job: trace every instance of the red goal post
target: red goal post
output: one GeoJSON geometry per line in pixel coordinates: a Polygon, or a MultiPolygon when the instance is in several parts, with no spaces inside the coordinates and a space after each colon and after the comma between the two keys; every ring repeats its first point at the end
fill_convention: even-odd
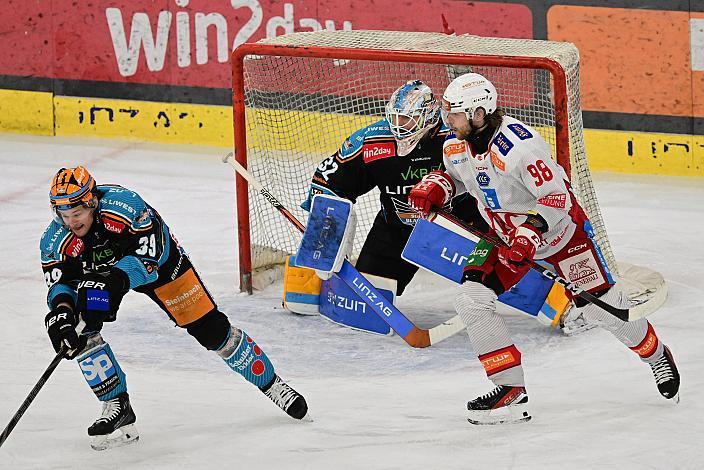
{"type": "MultiPolygon", "coordinates": [[[[241,46],[232,53],[234,142],[236,159],[247,168],[301,220],[306,220],[306,213],[297,207],[304,199],[316,165],[335,151],[352,132],[383,117],[383,106],[393,90],[409,79],[423,79],[439,97],[451,79],[469,69],[481,73],[495,84],[499,93],[499,105],[512,115],[536,128],[552,147],[554,156],[570,177],[577,197],[592,221],[597,241],[612,271],[618,272],[594,190],[584,148],[579,89],[579,54],[573,44],[547,41],[445,35],[433,33],[372,31],[321,31],[309,33],[296,33],[241,46]]],[[[254,273],[283,261],[283,257],[297,249],[298,236],[257,194],[251,193],[245,180],[238,175],[236,180],[240,277],[240,290],[251,292],[254,273]]],[[[360,229],[356,242],[358,252],[380,204],[374,199],[361,206],[360,229]]]]}

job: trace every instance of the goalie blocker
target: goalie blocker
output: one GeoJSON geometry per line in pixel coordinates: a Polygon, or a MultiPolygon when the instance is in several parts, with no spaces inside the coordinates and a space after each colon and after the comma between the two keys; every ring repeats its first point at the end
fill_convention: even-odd
{"type": "Polygon", "coordinates": [[[307,225],[296,257],[298,266],[308,267],[315,270],[321,279],[329,279],[334,272],[339,272],[346,257],[351,252],[356,226],[356,218],[352,201],[327,195],[319,194],[314,197],[307,225]]]}

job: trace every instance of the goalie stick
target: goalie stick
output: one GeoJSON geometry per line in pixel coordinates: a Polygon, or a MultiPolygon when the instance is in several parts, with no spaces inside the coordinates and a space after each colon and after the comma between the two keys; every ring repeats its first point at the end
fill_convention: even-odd
{"type": "MultiPolygon", "coordinates": [[[[465,325],[458,315],[430,329],[419,328],[404,315],[390,302],[385,299],[349,262],[345,260],[343,267],[338,275],[369,304],[372,310],[411,346],[417,348],[424,348],[430,346],[450,337],[464,329],[465,325]]],[[[230,152],[222,158],[223,162],[229,164],[239,174],[273,206],[301,232],[305,232],[305,226],[284,206],[243,166],[232,157],[234,153],[230,152]]]]}
{"type": "MultiPolygon", "coordinates": [[[[527,262],[534,269],[549,279],[560,284],[575,296],[577,296],[599,307],[623,321],[630,321],[636,318],[630,318],[629,309],[623,309],[615,307],[605,302],[549,269],[541,265],[533,260],[527,262]]],[[[469,232],[473,235],[486,241],[497,247],[506,246],[504,242],[496,237],[486,234],[443,211],[442,210],[441,214],[459,227],[469,232]]]]}

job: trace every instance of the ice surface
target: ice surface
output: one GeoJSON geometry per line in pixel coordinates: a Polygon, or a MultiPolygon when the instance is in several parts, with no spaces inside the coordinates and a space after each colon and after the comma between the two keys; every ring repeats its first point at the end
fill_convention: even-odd
{"type": "MultiPolygon", "coordinates": [[[[280,308],[280,283],[250,297],[236,293],[237,265],[234,181],[231,169],[220,162],[221,149],[189,149],[120,142],[0,135],[0,222],[0,427],[4,427],[54,355],[43,328],[46,289],[39,262],[38,241],[50,218],[47,195],[50,178],[59,167],[85,164],[100,183],[118,183],[137,191],[161,213],[187,251],[224,312],[261,344],[282,376],[307,397],[314,423],[293,422],[248,383],[231,372],[214,353],[203,350],[184,330],[176,328],[147,297],[132,292],[125,299],[117,321],[102,330],[126,372],[141,439],[136,445],[100,453],[90,450],[86,431],[101,409],[74,363],[62,362],[0,451],[0,469],[172,469],[176,468],[339,469],[702,469],[701,449],[704,438],[704,391],[704,260],[704,179],[595,174],[595,182],[612,245],[619,260],[651,267],[666,276],[670,294],[663,308],[649,317],[660,336],[671,348],[682,373],[681,404],[675,405],[659,396],[650,369],[606,332],[598,329],[570,339],[527,318],[509,316],[507,320],[523,356],[533,419],[527,424],[477,428],[464,419],[466,402],[492,388],[463,333],[424,351],[411,349],[399,338],[367,335],[334,325],[319,317],[298,317],[280,308]]],[[[431,326],[452,316],[453,286],[421,274],[400,300],[400,308],[422,326],[431,326]]]]}

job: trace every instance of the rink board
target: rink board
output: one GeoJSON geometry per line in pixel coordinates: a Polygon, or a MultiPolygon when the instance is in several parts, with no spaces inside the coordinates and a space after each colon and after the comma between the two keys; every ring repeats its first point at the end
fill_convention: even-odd
{"type": "MultiPolygon", "coordinates": [[[[233,137],[232,108],[225,106],[57,96],[47,92],[0,90],[0,131],[47,135],[100,137],[185,145],[232,147],[233,137]]],[[[591,171],[604,171],[681,176],[704,176],[704,136],[585,129],[584,134],[587,154],[591,171]]],[[[310,152],[310,142],[317,142],[317,152],[330,153],[337,149],[346,135],[377,120],[380,116],[347,116],[310,112],[255,109],[247,112],[262,114],[257,120],[280,119],[288,121],[297,129],[310,129],[309,134],[291,133],[276,139],[277,149],[271,149],[266,133],[248,132],[248,143],[250,147],[306,153],[310,152]],[[331,136],[320,131],[329,119],[336,119],[340,135],[331,136]]]]}

